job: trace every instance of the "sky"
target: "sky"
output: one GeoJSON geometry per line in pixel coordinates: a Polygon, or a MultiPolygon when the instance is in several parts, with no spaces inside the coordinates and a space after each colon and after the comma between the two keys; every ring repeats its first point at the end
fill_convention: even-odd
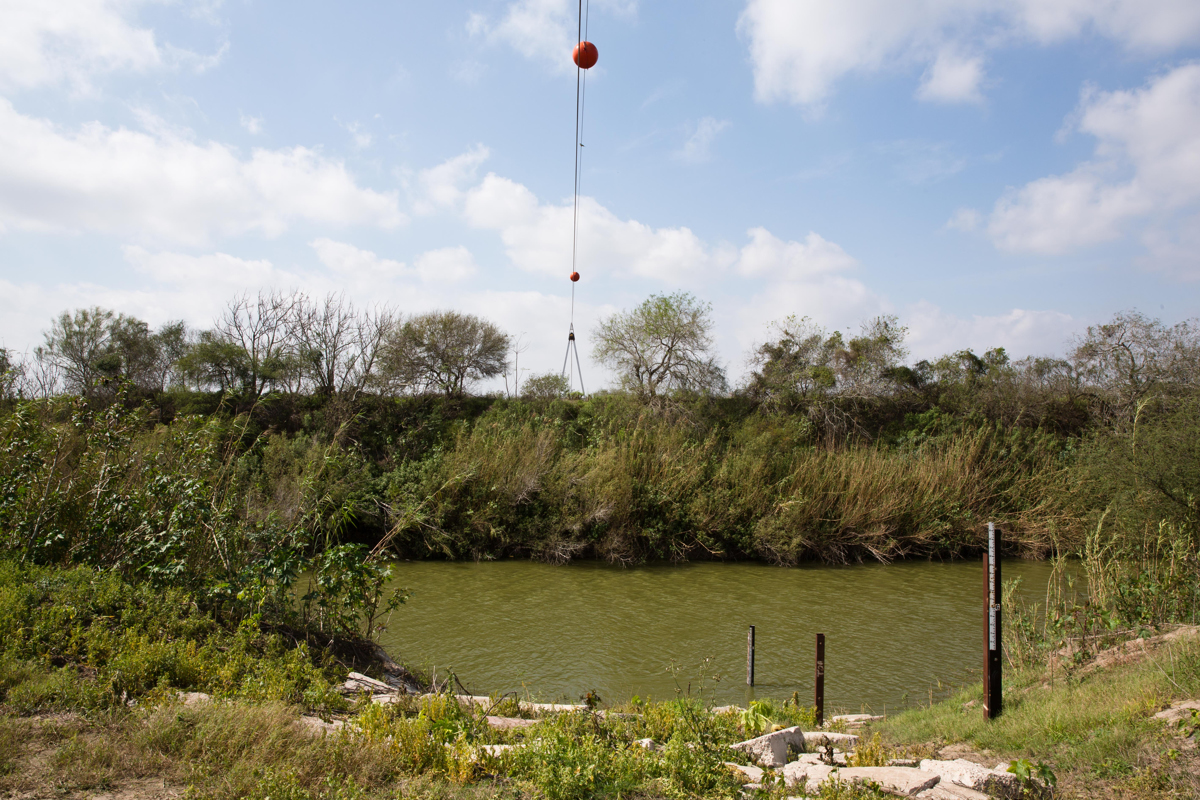
{"type": "MultiPolygon", "coordinates": [[[[914,361],[965,348],[1005,347],[1014,357],[1065,352],[1073,335],[1131,308],[1170,323],[1194,317],[1200,302],[1200,2],[1186,0],[587,0],[587,38],[598,46],[600,62],[586,74],[574,318],[588,391],[610,384],[613,377],[592,361],[590,332],[600,319],[658,294],[686,291],[712,306],[717,349],[735,384],[774,322],[792,313],[850,334],[879,313],[900,317],[914,361]]],[[[204,329],[237,294],[274,288],[320,296],[339,291],[361,308],[386,304],[405,314],[450,308],[486,316],[519,339],[521,376],[560,371],[571,321],[571,271],[578,3],[568,0],[280,1],[249,0],[0,0],[0,347],[28,352],[60,311],[100,305],[159,324],[178,318],[204,329]]]]}

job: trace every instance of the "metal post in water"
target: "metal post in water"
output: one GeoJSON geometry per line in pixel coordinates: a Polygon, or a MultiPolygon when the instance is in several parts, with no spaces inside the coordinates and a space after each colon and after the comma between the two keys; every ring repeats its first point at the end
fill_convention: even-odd
{"type": "Polygon", "coordinates": [[[989,720],[999,717],[1003,707],[1002,684],[1001,569],[1001,532],[989,521],[988,528],[988,548],[983,558],[985,614],[984,619],[985,656],[984,665],[984,717],[989,720]]]}
{"type": "Polygon", "coordinates": [[[749,626],[747,645],[747,676],[746,681],[748,686],[754,686],[755,639],[755,626],[749,626]]]}
{"type": "Polygon", "coordinates": [[[824,633],[817,633],[816,639],[815,684],[814,692],[815,720],[818,727],[823,726],[824,718],[824,690],[825,668],[825,637],[824,633]]]}

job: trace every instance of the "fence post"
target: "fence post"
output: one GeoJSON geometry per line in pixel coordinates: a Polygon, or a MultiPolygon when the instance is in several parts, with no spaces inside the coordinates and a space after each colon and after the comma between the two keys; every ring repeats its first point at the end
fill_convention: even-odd
{"type": "Polygon", "coordinates": [[[984,620],[984,713],[986,719],[994,719],[1000,716],[1003,708],[1002,685],[1002,634],[1001,601],[1002,592],[1001,575],[1001,533],[992,522],[988,522],[988,548],[983,558],[985,615],[984,620]]]}
{"type": "Polygon", "coordinates": [[[825,668],[825,637],[824,633],[817,633],[816,639],[815,683],[814,690],[815,719],[818,727],[824,726],[824,690],[825,668]]]}
{"type": "Polygon", "coordinates": [[[747,673],[746,682],[748,686],[754,687],[755,651],[755,626],[749,626],[747,645],[747,673]]]}

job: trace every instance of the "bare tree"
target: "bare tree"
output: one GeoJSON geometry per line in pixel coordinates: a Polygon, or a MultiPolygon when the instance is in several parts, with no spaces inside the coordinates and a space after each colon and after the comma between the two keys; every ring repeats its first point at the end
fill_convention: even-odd
{"type": "Polygon", "coordinates": [[[296,292],[286,296],[276,290],[260,291],[255,298],[243,295],[233,300],[216,323],[213,344],[231,344],[245,353],[243,391],[254,397],[260,396],[273,385],[291,381],[298,369],[290,335],[294,324],[293,315],[304,297],[296,292]]]}
{"type": "Polygon", "coordinates": [[[601,321],[595,333],[596,342],[593,353],[596,360],[617,372],[624,387],[651,399],[663,391],[678,390],[704,392],[722,391],[725,386],[725,377],[713,354],[711,306],[686,293],[653,295],[633,310],[615,314],[601,321]]]}
{"type": "Polygon", "coordinates": [[[1070,359],[1082,380],[1099,392],[1113,414],[1132,420],[1140,403],[1153,394],[1170,393],[1200,385],[1200,328],[1195,320],[1182,322],[1169,327],[1136,311],[1120,312],[1107,324],[1089,327],[1085,335],[1076,339],[1070,359]]]}
{"type": "Polygon", "coordinates": [[[400,316],[387,306],[379,306],[372,310],[360,313],[356,319],[355,334],[357,349],[357,356],[353,363],[348,365],[342,378],[341,391],[356,394],[364,390],[374,377],[387,338],[396,327],[400,316]]]}
{"type": "Polygon", "coordinates": [[[293,316],[295,345],[305,374],[316,393],[328,395],[341,392],[353,393],[361,390],[370,378],[385,334],[394,323],[395,314],[384,306],[362,314],[341,294],[330,293],[318,304],[301,297],[293,316]]]}
{"type": "Polygon", "coordinates": [[[478,380],[498,376],[504,371],[510,338],[494,324],[477,316],[451,311],[436,311],[412,317],[402,325],[394,328],[387,336],[381,356],[385,382],[394,388],[416,392],[439,390],[447,396],[462,396],[470,384],[478,380]]]}

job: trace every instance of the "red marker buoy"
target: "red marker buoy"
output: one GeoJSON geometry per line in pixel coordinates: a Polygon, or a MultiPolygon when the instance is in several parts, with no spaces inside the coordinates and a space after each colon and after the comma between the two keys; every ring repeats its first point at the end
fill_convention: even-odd
{"type": "Polygon", "coordinates": [[[579,272],[575,271],[570,274],[570,280],[573,282],[578,282],[580,279],[579,272]]]}
{"type": "Polygon", "coordinates": [[[595,45],[584,40],[577,45],[573,52],[573,59],[577,66],[583,69],[589,69],[597,63],[598,59],[598,50],[595,45]]]}

